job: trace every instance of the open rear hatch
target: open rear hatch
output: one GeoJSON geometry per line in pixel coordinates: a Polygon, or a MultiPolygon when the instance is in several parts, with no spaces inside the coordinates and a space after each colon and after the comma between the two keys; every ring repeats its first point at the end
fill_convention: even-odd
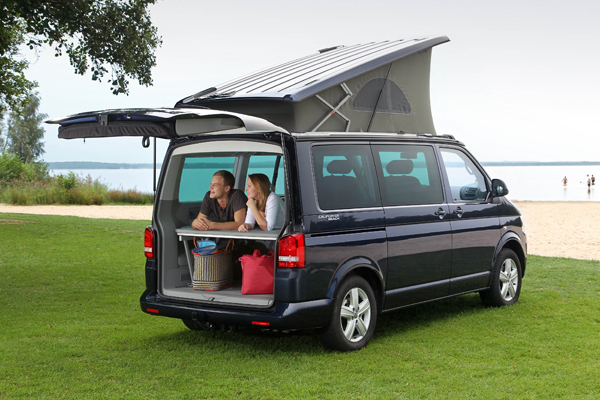
{"type": "Polygon", "coordinates": [[[86,112],[52,120],[46,122],[52,124],[60,124],[59,131],[59,138],[68,139],[131,136],[152,137],[168,139],[173,139],[177,137],[216,133],[240,133],[264,131],[274,131],[288,133],[285,130],[261,118],[236,113],[198,108],[159,108],[155,109],[121,109],[86,112]]]}
{"type": "Polygon", "coordinates": [[[193,269],[192,240],[195,236],[219,240],[233,239],[244,243],[251,253],[252,247],[274,250],[282,228],[268,232],[256,231],[245,234],[234,231],[196,231],[189,226],[199,209],[213,173],[219,169],[227,169],[236,176],[236,188],[243,189],[248,174],[259,172],[267,174],[274,185],[280,179],[278,194],[284,198],[286,184],[283,158],[284,154],[280,135],[287,131],[263,119],[236,113],[198,108],[162,108],[158,109],[123,109],[86,112],[46,122],[60,124],[58,137],[63,139],[139,136],[143,138],[143,143],[146,148],[150,137],[168,139],[173,143],[167,153],[160,187],[157,191],[153,215],[153,229],[156,234],[154,241],[159,293],[166,298],[183,300],[255,307],[268,307],[273,304],[274,295],[258,295],[250,296],[241,294],[241,272],[239,268],[233,287],[215,292],[196,291],[192,289],[191,278],[193,269]],[[189,137],[210,136],[209,140],[177,140],[184,137],[189,137]],[[230,163],[219,167],[221,161],[230,163]]]}

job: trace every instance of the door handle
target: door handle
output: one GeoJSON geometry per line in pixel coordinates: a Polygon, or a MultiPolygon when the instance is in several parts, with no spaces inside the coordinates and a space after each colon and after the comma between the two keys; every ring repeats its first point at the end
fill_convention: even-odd
{"type": "Polygon", "coordinates": [[[458,207],[452,212],[458,216],[458,218],[461,218],[464,212],[461,207],[458,207]]]}
{"type": "Polygon", "coordinates": [[[440,219],[444,219],[443,218],[446,213],[446,211],[442,208],[440,207],[434,214],[438,216],[439,216],[440,219]]]}

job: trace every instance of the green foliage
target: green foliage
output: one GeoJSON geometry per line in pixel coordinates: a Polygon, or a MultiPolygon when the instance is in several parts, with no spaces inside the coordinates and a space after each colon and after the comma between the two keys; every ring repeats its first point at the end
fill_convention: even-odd
{"type": "Polygon", "coordinates": [[[60,174],[56,175],[55,179],[58,186],[65,190],[70,190],[77,186],[78,181],[77,176],[73,171],[69,171],[67,175],[60,174]]]}
{"type": "Polygon", "coordinates": [[[2,153],[0,151],[0,187],[11,185],[16,181],[28,182],[35,181],[46,181],[49,179],[48,166],[45,162],[22,162],[16,154],[2,153]]]}
{"type": "Polygon", "coordinates": [[[18,46],[25,40],[23,34],[24,26],[19,20],[13,20],[11,24],[6,24],[6,5],[0,6],[0,19],[4,24],[0,25],[0,120],[2,119],[7,108],[17,110],[25,100],[30,91],[37,87],[37,83],[26,79],[24,72],[28,66],[28,61],[19,58],[19,50],[18,46]]]}
{"type": "Polygon", "coordinates": [[[59,174],[54,177],[49,177],[46,163],[23,163],[15,155],[7,154],[0,154],[0,202],[18,205],[76,204],[81,205],[102,205],[107,203],[116,204],[153,204],[154,198],[153,194],[142,193],[134,189],[130,190],[108,190],[108,186],[96,179],[80,176],[71,171],[66,174],[59,174]]]}
{"type": "Polygon", "coordinates": [[[26,172],[26,168],[25,163],[22,162],[17,155],[13,154],[4,153],[0,153],[0,185],[6,185],[15,180],[20,178],[26,172]]]}
{"type": "Polygon", "coordinates": [[[530,256],[520,301],[512,307],[484,308],[475,294],[381,314],[373,341],[361,351],[343,354],[324,350],[312,332],[272,333],[250,330],[239,333],[189,331],[179,320],[142,314],[138,299],[144,288],[143,228],[151,221],[97,220],[71,217],[0,214],[0,328],[0,398],[61,398],[144,399],[158,397],[168,399],[438,399],[597,399],[600,368],[599,303],[600,262],[530,256]]]}
{"type": "Polygon", "coordinates": [[[113,94],[128,93],[128,78],[136,79],[140,85],[152,85],[151,70],[156,64],[154,52],[161,42],[156,29],[151,22],[147,7],[157,0],[80,0],[60,1],[34,0],[3,0],[0,9],[0,99],[0,117],[3,108],[16,106],[37,83],[26,80],[23,72],[27,67],[27,61],[18,59],[18,45],[25,44],[32,50],[46,45],[53,47],[56,57],[66,53],[75,72],[82,75],[91,70],[93,80],[101,80],[107,73],[113,94]]]}
{"type": "MultiPolygon", "coordinates": [[[[70,200],[71,204],[94,205],[101,205],[106,203],[108,198],[107,195],[108,187],[97,179],[93,180],[89,174],[86,178],[78,178],[76,183],[68,192],[70,196],[70,200]]],[[[73,172],[68,173],[73,175],[73,172]]]]}
{"type": "Polygon", "coordinates": [[[47,114],[38,113],[38,109],[40,104],[40,99],[37,93],[28,95],[19,111],[12,110],[9,116],[4,147],[7,152],[15,154],[25,162],[33,162],[40,158],[44,152],[44,145],[42,141],[45,131],[41,124],[47,118],[47,114]]]}
{"type": "Polygon", "coordinates": [[[46,181],[50,179],[49,173],[49,169],[48,164],[42,161],[32,162],[25,163],[27,170],[26,174],[29,179],[33,181],[46,181]]]}
{"type": "Polygon", "coordinates": [[[135,189],[130,189],[128,190],[109,190],[107,193],[108,198],[110,203],[123,204],[154,204],[154,195],[150,193],[144,193],[140,192],[135,189]]]}
{"type": "Polygon", "coordinates": [[[33,180],[17,180],[0,192],[0,202],[5,202],[11,204],[23,205],[46,204],[68,204],[91,205],[101,205],[106,203],[108,199],[107,195],[108,187],[97,180],[93,180],[89,175],[85,178],[80,177],[71,172],[66,175],[60,174],[45,181],[33,180]]]}

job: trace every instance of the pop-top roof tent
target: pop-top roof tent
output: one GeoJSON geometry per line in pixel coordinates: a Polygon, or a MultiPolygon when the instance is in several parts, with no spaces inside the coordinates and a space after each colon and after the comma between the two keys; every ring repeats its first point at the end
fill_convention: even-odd
{"type": "Polygon", "coordinates": [[[429,88],[431,48],[450,40],[445,36],[406,39],[324,49],[315,54],[260,71],[205,90],[177,102],[176,107],[202,106],[208,108],[245,114],[263,118],[291,132],[340,131],[435,133],[431,112],[429,88]]]}

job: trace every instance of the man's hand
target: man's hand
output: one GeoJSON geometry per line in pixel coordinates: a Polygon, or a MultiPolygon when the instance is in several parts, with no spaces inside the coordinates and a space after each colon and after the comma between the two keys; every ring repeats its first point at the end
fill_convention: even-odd
{"type": "Polygon", "coordinates": [[[207,219],[198,217],[192,222],[192,226],[195,230],[196,229],[203,231],[206,231],[210,229],[210,221],[207,219]]]}

